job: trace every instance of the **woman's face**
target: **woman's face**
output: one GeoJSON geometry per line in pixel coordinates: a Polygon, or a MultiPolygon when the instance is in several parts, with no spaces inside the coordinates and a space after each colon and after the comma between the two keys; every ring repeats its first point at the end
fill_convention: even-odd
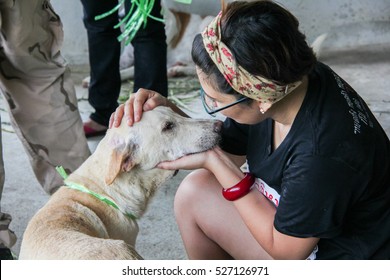
{"type": "MultiPolygon", "coordinates": [[[[260,122],[265,119],[264,115],[260,112],[258,101],[253,100],[252,102],[245,101],[222,110],[220,113],[227,117],[232,119],[239,123],[246,124],[255,124],[260,122]]],[[[205,100],[208,106],[217,109],[228,105],[236,101],[237,101],[236,97],[229,94],[226,94],[216,91],[211,84],[212,82],[210,78],[197,68],[197,74],[201,85],[205,93],[205,100]]]]}

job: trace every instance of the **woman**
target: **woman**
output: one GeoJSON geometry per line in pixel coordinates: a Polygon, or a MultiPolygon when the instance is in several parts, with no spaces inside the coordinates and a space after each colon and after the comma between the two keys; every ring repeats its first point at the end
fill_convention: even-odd
{"type": "MultiPolygon", "coordinates": [[[[178,189],[175,200],[175,214],[188,256],[191,259],[351,259],[389,258],[390,230],[390,144],[387,136],[365,103],[350,86],[327,66],[317,61],[303,34],[299,32],[297,19],[289,12],[271,1],[233,2],[208,25],[203,33],[194,39],[192,54],[202,88],[201,95],[206,110],[212,115],[218,111],[227,117],[224,123],[221,147],[199,154],[187,156],[175,161],[161,163],[158,168],[175,169],[198,169],[185,178],[178,189]],[[246,160],[250,173],[244,174],[240,168],[246,160]]],[[[140,90],[112,116],[111,125],[117,126],[124,115],[130,125],[141,118],[142,112],[161,105],[171,107],[180,113],[179,109],[155,92],[140,90]]]]}

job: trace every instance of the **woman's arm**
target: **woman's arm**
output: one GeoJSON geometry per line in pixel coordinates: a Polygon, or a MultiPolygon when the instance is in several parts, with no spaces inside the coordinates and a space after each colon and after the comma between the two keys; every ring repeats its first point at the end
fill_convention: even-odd
{"type": "Polygon", "coordinates": [[[233,202],[240,214],[244,222],[248,227],[252,234],[265,251],[275,259],[306,259],[311,253],[318,242],[320,238],[309,237],[311,238],[300,238],[287,235],[277,231],[274,226],[274,221],[276,210],[274,206],[265,196],[260,194],[255,188],[247,195],[233,202]]]}
{"type": "MultiPolygon", "coordinates": [[[[308,257],[318,242],[319,238],[299,238],[286,235],[277,231],[274,227],[274,222],[276,210],[275,206],[263,195],[254,189],[250,193],[243,197],[232,202],[240,214],[243,220],[252,234],[261,246],[275,259],[304,259],[308,257]]],[[[243,179],[244,175],[236,163],[243,163],[239,161],[235,162],[219,148],[216,148],[203,153],[186,156],[173,162],[164,162],[159,165],[160,168],[169,169],[191,169],[204,168],[213,173],[223,188],[227,189],[235,185],[243,179]]]]}
{"type": "MultiPolygon", "coordinates": [[[[255,188],[249,194],[233,202],[236,208],[240,214],[244,222],[263,249],[275,259],[306,259],[310,254],[319,240],[318,238],[300,238],[291,236],[281,233],[275,229],[274,224],[276,209],[274,205],[263,195],[259,193],[255,188]]],[[[216,177],[224,189],[229,188],[241,181],[244,176],[241,171],[236,169],[236,164],[229,163],[229,158],[220,150],[216,150],[207,167],[216,177]]]]}

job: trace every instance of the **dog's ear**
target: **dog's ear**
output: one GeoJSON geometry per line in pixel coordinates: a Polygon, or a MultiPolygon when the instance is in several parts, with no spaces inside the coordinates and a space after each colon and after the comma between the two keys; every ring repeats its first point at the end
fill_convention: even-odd
{"type": "MultiPolygon", "coordinates": [[[[110,144],[115,146],[112,148],[107,169],[107,172],[105,178],[105,183],[108,185],[112,184],[120,172],[127,172],[131,170],[136,164],[134,156],[135,152],[136,145],[133,143],[119,143],[121,144],[115,143],[110,144]]],[[[112,141],[115,142],[117,141],[112,141]]]]}

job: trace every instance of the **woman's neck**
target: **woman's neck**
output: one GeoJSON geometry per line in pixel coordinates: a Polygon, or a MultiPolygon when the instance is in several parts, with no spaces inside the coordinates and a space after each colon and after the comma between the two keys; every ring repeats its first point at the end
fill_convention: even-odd
{"type": "Polygon", "coordinates": [[[277,149],[277,148],[283,141],[286,137],[289,132],[294,121],[300,109],[306,94],[308,85],[308,80],[307,76],[305,76],[300,86],[280,101],[275,104],[271,107],[270,117],[274,120],[273,127],[273,150],[277,149]]]}
{"type": "Polygon", "coordinates": [[[270,118],[272,118],[276,124],[285,127],[291,127],[294,120],[299,111],[307,92],[308,84],[308,79],[306,75],[302,81],[301,85],[289,94],[271,107],[269,111],[270,118]]]}

